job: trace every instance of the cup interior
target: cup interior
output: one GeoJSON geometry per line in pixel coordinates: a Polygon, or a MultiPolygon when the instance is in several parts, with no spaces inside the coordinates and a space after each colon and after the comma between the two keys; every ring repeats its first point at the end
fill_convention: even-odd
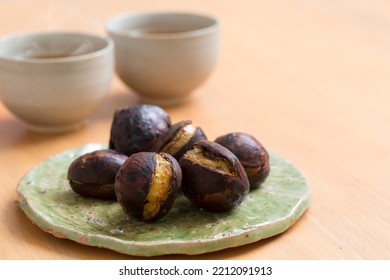
{"type": "Polygon", "coordinates": [[[110,32],[127,36],[155,37],[155,38],[168,36],[173,37],[187,36],[207,32],[217,27],[218,23],[217,19],[210,16],[197,14],[183,13],[149,12],[151,13],[133,13],[120,15],[115,17],[108,21],[107,26],[107,30],[110,32]]]}
{"type": "Polygon", "coordinates": [[[80,56],[92,54],[98,52],[107,48],[110,43],[108,40],[97,36],[82,33],[54,32],[46,32],[42,33],[34,33],[16,34],[3,37],[0,40],[0,57],[7,59],[19,59],[35,60],[39,61],[43,60],[62,59],[69,59],[80,56]]]}

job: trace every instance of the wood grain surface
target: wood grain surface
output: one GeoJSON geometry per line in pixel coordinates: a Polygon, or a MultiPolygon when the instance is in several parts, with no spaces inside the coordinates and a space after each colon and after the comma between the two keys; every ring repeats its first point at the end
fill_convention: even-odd
{"type": "MultiPolygon", "coordinates": [[[[217,66],[207,82],[194,92],[191,101],[181,106],[166,108],[174,122],[189,118],[204,129],[211,140],[226,132],[241,131],[253,134],[269,149],[291,160],[306,174],[312,188],[312,203],[300,220],[283,234],[245,246],[196,256],[164,255],[163,259],[390,259],[390,22],[390,2],[385,0],[362,1],[346,0],[341,1],[299,0],[187,1],[172,0],[164,1],[117,1],[99,0],[67,1],[19,0],[15,1],[0,1],[0,35],[17,32],[44,30],[82,30],[104,35],[104,22],[112,16],[128,11],[161,10],[193,11],[216,15],[221,19],[222,46],[217,66]]],[[[0,259],[132,259],[133,257],[116,253],[109,250],[85,246],[45,233],[27,219],[16,203],[16,189],[19,179],[34,166],[54,154],[92,142],[107,143],[114,110],[139,103],[137,96],[115,76],[107,100],[82,129],[68,133],[48,135],[32,133],[0,103],[0,259]]]]}

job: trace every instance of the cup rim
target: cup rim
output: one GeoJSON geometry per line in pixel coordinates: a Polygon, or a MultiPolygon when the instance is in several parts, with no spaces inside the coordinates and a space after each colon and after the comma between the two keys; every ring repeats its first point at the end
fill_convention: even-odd
{"type": "Polygon", "coordinates": [[[12,33],[0,36],[0,41],[6,39],[15,38],[19,36],[26,37],[24,36],[29,36],[46,35],[51,36],[60,35],[71,36],[73,35],[92,38],[99,40],[107,44],[103,47],[93,51],[81,54],[69,56],[61,57],[40,58],[11,56],[0,54],[0,60],[7,61],[23,63],[27,63],[46,64],[64,62],[76,62],[98,57],[107,52],[113,50],[114,46],[113,40],[107,36],[102,36],[95,34],[86,32],[70,31],[38,31],[24,32],[12,33]]]}
{"type": "Polygon", "coordinates": [[[137,11],[135,12],[125,12],[114,16],[108,19],[105,24],[105,28],[107,32],[111,35],[116,35],[124,37],[138,38],[154,40],[179,39],[182,38],[194,37],[210,33],[216,30],[220,27],[220,21],[218,17],[209,14],[194,12],[170,11],[137,11]],[[212,20],[213,22],[212,24],[205,27],[200,28],[192,30],[175,32],[171,33],[157,34],[142,34],[119,29],[114,27],[113,24],[117,22],[125,19],[130,17],[143,16],[158,16],[161,15],[186,15],[206,18],[212,20]]]}

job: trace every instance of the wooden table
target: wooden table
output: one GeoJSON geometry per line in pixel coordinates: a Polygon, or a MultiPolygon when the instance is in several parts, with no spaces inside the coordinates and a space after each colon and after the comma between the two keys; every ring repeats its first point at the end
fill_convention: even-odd
{"type": "MultiPolygon", "coordinates": [[[[306,174],[312,188],[312,204],[297,223],[283,234],[245,246],[197,256],[167,256],[162,258],[169,259],[390,259],[390,2],[385,0],[361,1],[348,0],[312,1],[307,0],[291,1],[221,1],[151,1],[38,1],[0,1],[0,34],[23,31],[69,29],[87,31],[104,34],[104,22],[113,15],[132,10],[184,10],[210,13],[220,17],[222,24],[222,49],[217,67],[208,81],[194,93],[191,101],[183,106],[166,108],[173,120],[191,119],[206,131],[210,139],[231,131],[243,131],[253,134],[269,149],[291,160],[306,174]]],[[[81,245],[72,241],[57,238],[41,230],[30,222],[16,204],[16,187],[21,177],[35,165],[56,153],[92,142],[107,142],[114,109],[137,104],[138,98],[115,77],[109,95],[103,106],[90,118],[87,126],[71,133],[48,135],[32,133],[2,105],[0,105],[0,259],[131,259],[132,257],[107,250],[81,245]]]]}

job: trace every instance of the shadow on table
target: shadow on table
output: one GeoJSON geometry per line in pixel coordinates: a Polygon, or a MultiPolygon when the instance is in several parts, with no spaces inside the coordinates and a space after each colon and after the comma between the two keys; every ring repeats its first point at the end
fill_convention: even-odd
{"type": "Polygon", "coordinates": [[[97,111],[87,119],[87,124],[82,128],[72,131],[61,133],[41,133],[30,131],[25,124],[25,123],[9,113],[11,117],[0,119],[0,151],[9,147],[32,146],[38,143],[55,141],[75,134],[86,133],[86,129],[88,126],[98,122],[107,121],[110,125],[115,110],[134,105],[139,102],[136,96],[130,92],[122,89],[122,91],[111,93],[97,111]]]}

